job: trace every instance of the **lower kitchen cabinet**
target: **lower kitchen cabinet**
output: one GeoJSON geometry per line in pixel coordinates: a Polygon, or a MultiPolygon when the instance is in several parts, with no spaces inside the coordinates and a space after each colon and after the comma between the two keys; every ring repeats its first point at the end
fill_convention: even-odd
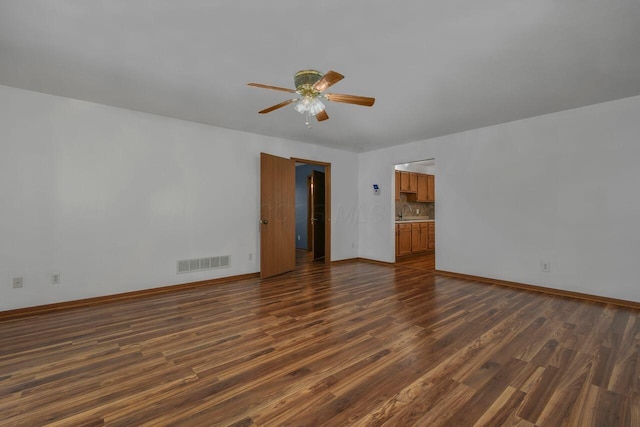
{"type": "Polygon", "coordinates": [[[411,254],[412,252],[411,243],[412,245],[412,233],[411,224],[396,224],[396,255],[399,256],[411,254]]]}
{"type": "Polygon", "coordinates": [[[428,223],[424,222],[419,223],[412,223],[412,253],[419,252],[428,250],[428,223]]]}
{"type": "Polygon", "coordinates": [[[427,251],[435,249],[435,222],[415,222],[404,224],[396,224],[396,256],[408,255],[427,251]]]}

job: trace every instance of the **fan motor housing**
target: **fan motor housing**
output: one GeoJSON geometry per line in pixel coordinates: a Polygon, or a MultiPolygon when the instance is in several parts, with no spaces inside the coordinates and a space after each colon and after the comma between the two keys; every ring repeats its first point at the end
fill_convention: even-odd
{"type": "Polygon", "coordinates": [[[310,90],[313,85],[323,77],[323,75],[321,72],[314,70],[301,70],[296,73],[294,77],[294,81],[296,89],[299,93],[306,90],[310,90]]]}

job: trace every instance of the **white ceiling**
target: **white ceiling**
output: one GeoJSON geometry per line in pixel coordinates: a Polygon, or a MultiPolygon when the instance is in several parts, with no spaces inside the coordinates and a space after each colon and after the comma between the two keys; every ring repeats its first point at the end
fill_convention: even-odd
{"type": "Polygon", "coordinates": [[[324,0],[313,2],[294,0],[249,1],[245,0],[0,0],[0,84],[256,133],[361,152],[640,94],[640,0],[418,0],[393,2],[377,0],[324,0]],[[375,97],[377,102],[372,108],[328,102],[329,120],[306,128],[303,117],[291,105],[262,116],[256,112],[291,97],[286,93],[245,86],[250,81],[293,88],[293,73],[306,68],[337,71],[347,76],[328,91],[375,97]]]}

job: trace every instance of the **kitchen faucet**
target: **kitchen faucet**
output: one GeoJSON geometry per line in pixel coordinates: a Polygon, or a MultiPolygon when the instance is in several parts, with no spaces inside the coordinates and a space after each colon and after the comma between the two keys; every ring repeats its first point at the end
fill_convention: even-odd
{"type": "Polygon", "coordinates": [[[413,211],[410,205],[407,204],[409,203],[404,203],[401,207],[399,217],[401,220],[403,217],[403,212],[405,207],[408,207],[411,213],[413,213],[413,211]]]}

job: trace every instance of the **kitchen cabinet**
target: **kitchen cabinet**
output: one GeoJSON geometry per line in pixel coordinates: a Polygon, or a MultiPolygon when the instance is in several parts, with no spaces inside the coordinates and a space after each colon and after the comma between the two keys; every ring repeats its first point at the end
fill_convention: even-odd
{"type": "Polygon", "coordinates": [[[424,202],[428,201],[428,176],[424,174],[417,174],[417,189],[415,198],[417,202],[424,202]]]}
{"type": "Polygon", "coordinates": [[[412,237],[412,224],[396,224],[396,256],[408,255],[412,253],[411,243],[412,237]]]}
{"type": "Polygon", "coordinates": [[[401,172],[399,171],[395,171],[395,200],[398,201],[400,200],[400,192],[401,176],[401,172]]]}
{"type": "Polygon", "coordinates": [[[426,175],[427,179],[427,201],[432,202],[436,201],[435,200],[435,176],[433,175],[426,175]]]}
{"type": "Polygon", "coordinates": [[[414,253],[419,252],[421,237],[420,223],[412,223],[411,226],[411,247],[412,253],[414,253]]]}
{"type": "Polygon", "coordinates": [[[417,190],[417,173],[410,172],[400,171],[401,184],[400,185],[400,192],[411,193],[415,193],[417,190]]]}
{"type": "Polygon", "coordinates": [[[428,250],[429,229],[429,225],[434,223],[421,222],[416,223],[411,223],[412,231],[411,248],[413,253],[423,252],[428,250]]]}
{"type": "Polygon", "coordinates": [[[433,223],[421,222],[423,223],[418,223],[420,230],[420,237],[418,247],[418,251],[425,251],[429,250],[428,243],[428,234],[429,226],[435,224],[433,223]]]}
{"type": "Polygon", "coordinates": [[[435,222],[430,222],[425,224],[429,227],[427,227],[427,250],[435,250],[435,222]]]}
{"type": "Polygon", "coordinates": [[[396,224],[396,256],[400,256],[435,250],[435,222],[424,222],[416,222],[401,224],[396,224]]]}
{"type": "Polygon", "coordinates": [[[401,186],[400,192],[408,192],[407,196],[407,200],[411,202],[435,202],[435,175],[430,175],[417,173],[413,173],[416,183],[413,192],[403,191],[401,186]]]}

